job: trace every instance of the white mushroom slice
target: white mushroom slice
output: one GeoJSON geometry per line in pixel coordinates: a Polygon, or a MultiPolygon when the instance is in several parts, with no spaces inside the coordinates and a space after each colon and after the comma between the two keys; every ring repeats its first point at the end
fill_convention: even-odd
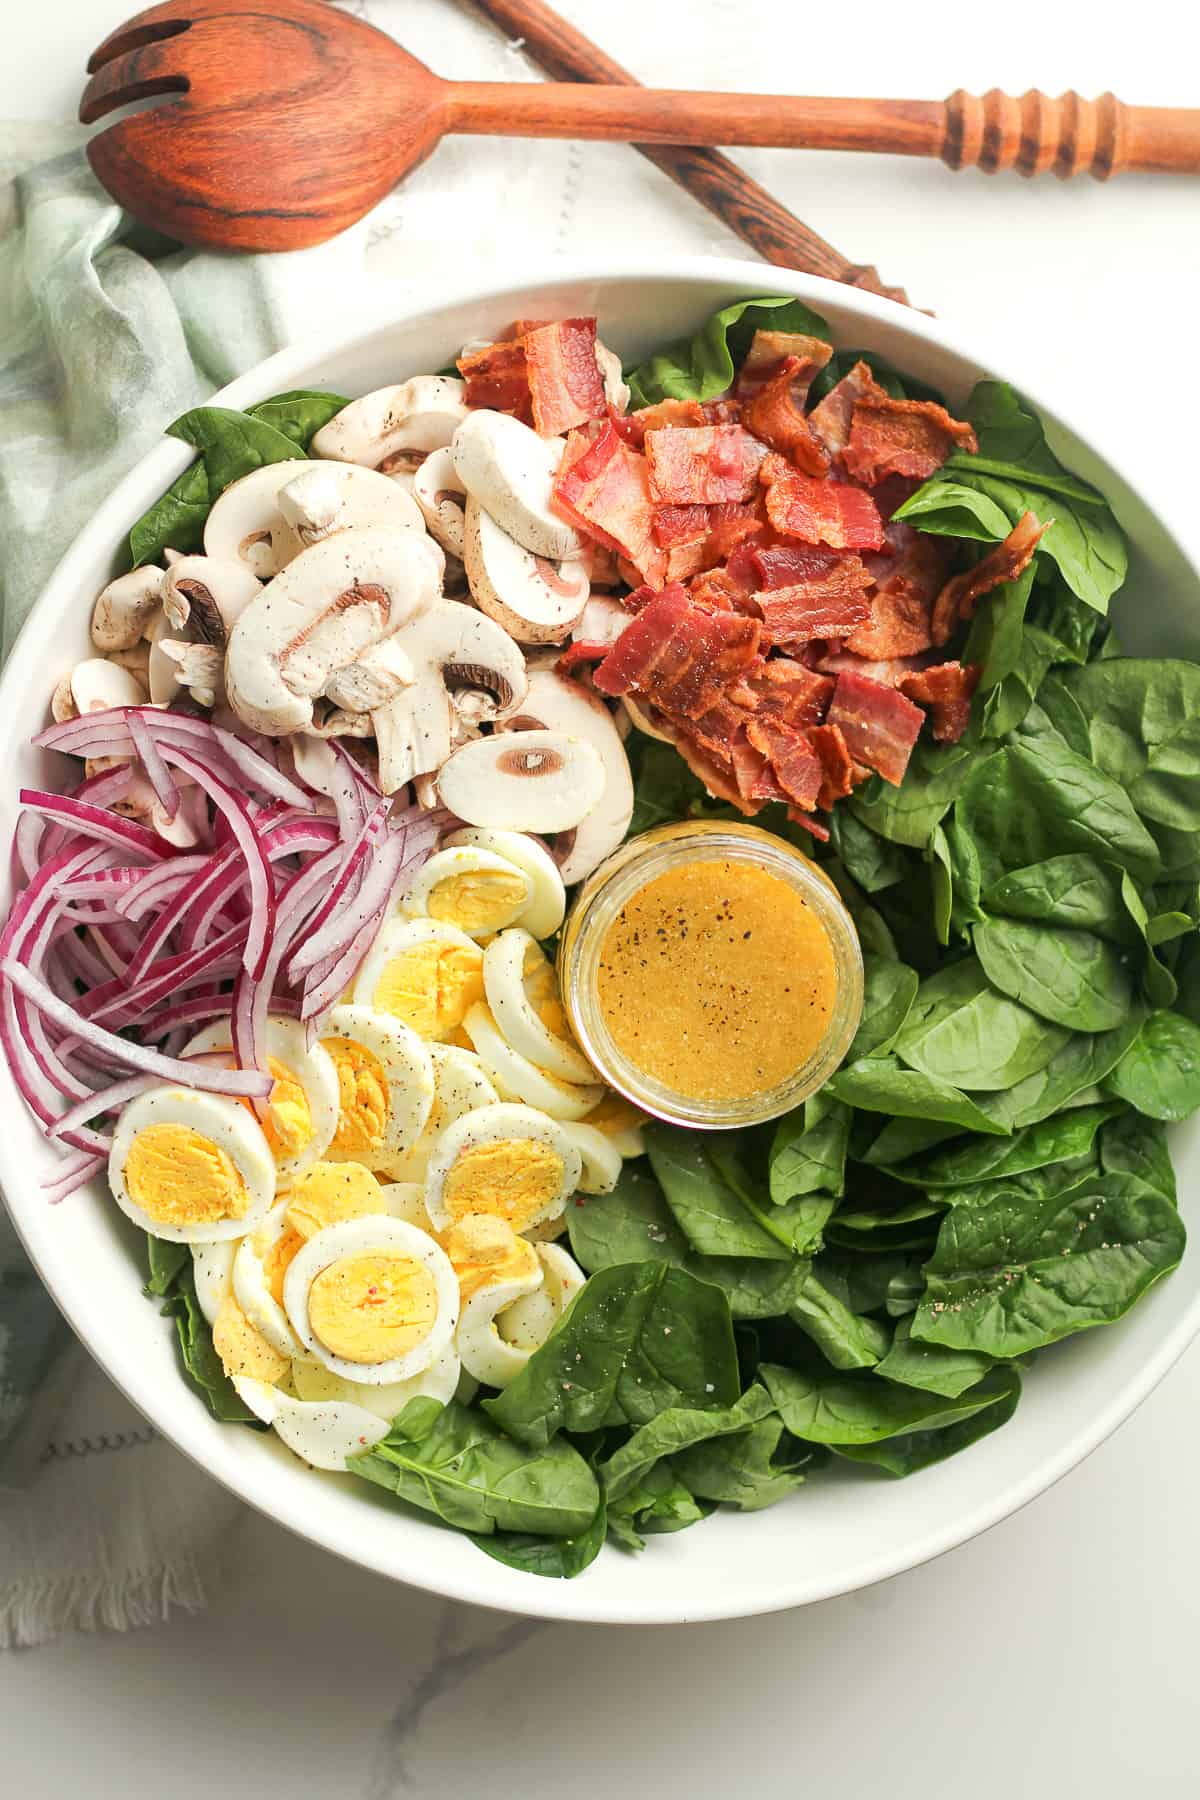
{"type": "Polygon", "coordinates": [[[596,359],[600,370],[606,398],[612,407],[620,414],[627,411],[630,399],[630,389],[624,380],[621,360],[611,349],[600,341],[596,339],[595,348],[596,359]]]}
{"type": "Polygon", "coordinates": [[[91,658],[77,665],[69,675],[70,691],[77,715],[117,707],[144,705],[146,691],[132,674],[104,658],[91,658]]]}
{"type": "Polygon", "coordinates": [[[501,719],[522,704],[526,689],[525,661],[519,648],[500,626],[474,609],[456,602],[445,602],[400,631],[394,646],[409,658],[413,671],[413,683],[370,715],[379,747],[381,790],[389,794],[421,774],[439,769],[450,755],[465,706],[478,708],[478,719],[501,719]]]}
{"type": "Polygon", "coordinates": [[[579,1151],[582,1159],[582,1172],[579,1184],[580,1191],[589,1194],[609,1193],[616,1185],[621,1173],[622,1157],[614,1142],[596,1127],[586,1123],[572,1122],[563,1127],[579,1151]]]}
{"type": "Polygon", "coordinates": [[[365,740],[373,736],[373,728],[370,714],[349,712],[343,709],[329,707],[323,702],[317,702],[314,711],[314,716],[309,729],[314,734],[326,739],[348,737],[365,740]]]}
{"type": "Polygon", "coordinates": [[[338,776],[339,763],[335,753],[326,740],[311,732],[294,734],[288,742],[295,772],[300,781],[317,793],[329,798],[333,797],[341,785],[338,776]]]}
{"type": "Polygon", "coordinates": [[[627,755],[609,710],[601,700],[577,682],[546,668],[530,672],[527,694],[519,713],[508,722],[509,731],[532,728],[531,734],[562,733],[593,749],[604,771],[603,790],[569,838],[561,839],[551,847],[565,883],[570,886],[588,874],[624,840],[632,816],[634,793],[627,755]]]}
{"type": "Polygon", "coordinates": [[[197,703],[206,708],[214,708],[224,697],[223,673],[224,667],[224,654],[222,649],[210,643],[191,643],[163,637],[157,644],[158,653],[172,666],[177,688],[186,689],[197,703]]]}
{"type": "Polygon", "coordinates": [[[248,606],[262,591],[262,584],[243,564],[230,560],[218,560],[204,556],[184,556],[172,562],[162,585],[162,608],[176,636],[186,629],[189,641],[202,641],[224,648],[235,623],[248,606]]]}
{"type": "Polygon", "coordinates": [[[565,1082],[548,1073],[515,1050],[502,1035],[489,1008],[479,1002],[467,1013],[464,1027],[487,1073],[502,1098],[534,1107],[560,1122],[580,1121],[598,1104],[603,1092],[600,1086],[565,1082]]]}
{"type": "Polygon", "coordinates": [[[398,642],[398,636],[392,636],[369,648],[356,661],[337,671],[326,685],[326,697],[337,706],[352,714],[369,713],[384,705],[397,693],[412,684],[415,678],[411,659],[398,642]]]}
{"type": "Polygon", "coordinates": [[[53,691],[50,704],[51,716],[55,723],[65,722],[78,716],[78,709],[73,697],[70,673],[60,678],[53,691]]]}
{"type": "Polygon", "coordinates": [[[454,434],[452,449],[455,466],[466,493],[488,511],[504,531],[528,551],[556,562],[583,555],[583,545],[575,530],[551,509],[552,484],[566,446],[561,438],[544,439],[518,419],[486,409],[473,410],[454,434]]]}
{"type": "Polygon", "coordinates": [[[633,701],[629,695],[623,695],[620,702],[620,708],[633,727],[644,735],[663,743],[674,745],[675,739],[670,733],[656,724],[648,709],[643,709],[641,705],[633,701]]]}
{"type": "Polygon", "coordinates": [[[543,1271],[543,1282],[541,1286],[511,1304],[497,1319],[497,1329],[505,1343],[529,1355],[543,1344],[586,1281],[583,1271],[570,1255],[555,1244],[540,1241],[535,1246],[543,1271]]]}
{"type": "Polygon", "coordinates": [[[607,596],[592,595],[571,632],[572,640],[597,644],[613,644],[631,622],[631,615],[620,601],[607,596]]]}
{"type": "Polygon", "coordinates": [[[461,560],[464,554],[465,490],[459,476],[449,447],[441,447],[423,460],[413,475],[412,493],[430,532],[449,554],[461,560]]]}
{"type": "Polygon", "coordinates": [[[278,492],[278,506],[297,550],[307,548],[340,531],[361,526],[381,525],[424,532],[424,519],[414,499],[400,484],[375,470],[348,464],[308,461],[278,492]]]}
{"type": "Polygon", "coordinates": [[[296,554],[300,546],[280,510],[279,491],[311,465],[305,457],[264,465],[230,484],[212,504],[204,529],[204,551],[207,558],[236,562],[259,580],[270,580],[296,554]]]}
{"type": "Polygon", "coordinates": [[[91,626],[92,642],[98,650],[108,652],[133,648],[143,636],[158,610],[165,571],[156,565],[143,565],[118,578],[103,589],[95,604],[91,626]]]}
{"type": "Polygon", "coordinates": [[[604,763],[593,745],[557,732],[535,730],[516,732],[506,731],[463,745],[442,766],[437,784],[444,804],[469,824],[540,833],[562,831],[579,825],[600,799],[604,789],[604,763]]]}
{"type": "Polygon", "coordinates": [[[314,698],[323,693],[331,676],[432,605],[440,592],[441,552],[425,534],[383,526],[370,526],[342,532],[304,551],[265,588],[239,618],[230,637],[226,661],[226,686],[230,705],[244,722],[268,735],[281,736],[311,726],[314,698]]]}
{"type": "Polygon", "coordinates": [[[143,638],[133,648],[108,653],[107,660],[124,669],[135,676],[146,695],[149,691],[149,643],[143,638]]]}
{"type": "MultiPolygon", "coordinates": [[[[516,927],[500,933],[483,952],[483,975],[486,998],[495,1022],[507,1043],[523,1057],[564,1082],[587,1084],[595,1081],[595,1070],[567,1036],[554,970],[531,935],[516,927]]],[[[577,1118],[597,1104],[601,1096],[596,1093],[577,1118]]]]}
{"type": "Polygon", "coordinates": [[[513,922],[521,926],[540,941],[550,938],[561,927],[565,913],[565,890],[561,875],[552,857],[538,840],[524,833],[473,827],[451,833],[444,841],[446,847],[469,846],[490,851],[524,871],[530,881],[530,897],[525,909],[513,922]]]}
{"type": "Polygon", "coordinates": [[[479,608],[502,624],[519,643],[538,644],[561,642],[579,618],[587,602],[590,590],[585,560],[577,558],[556,563],[522,548],[473,497],[468,500],[466,510],[465,567],[472,595],[479,608]]]}
{"type": "Polygon", "coordinates": [[[419,451],[426,454],[449,443],[458,425],[466,416],[463,382],[455,377],[417,376],[403,383],[376,390],[351,402],[314,435],[310,448],[313,456],[387,471],[388,465],[419,451]]]}

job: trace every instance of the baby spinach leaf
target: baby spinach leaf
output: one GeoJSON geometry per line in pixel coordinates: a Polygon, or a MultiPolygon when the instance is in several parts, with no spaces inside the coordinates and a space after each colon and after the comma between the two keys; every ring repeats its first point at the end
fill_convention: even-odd
{"type": "Polygon", "coordinates": [[[792,1251],[760,1225],[714,1167],[707,1151],[703,1134],[658,1123],[647,1129],[646,1140],[650,1163],[678,1225],[693,1248],[704,1256],[758,1257],[785,1261],[792,1251]]]}
{"type": "Polygon", "coordinates": [[[848,1370],[873,1367],[886,1354],[890,1340],[888,1330],[877,1321],[853,1311],[814,1275],[810,1275],[789,1314],[790,1318],[816,1346],[835,1369],[848,1370]]]}
{"type": "Polygon", "coordinates": [[[883,1128],[862,1151],[859,1160],[872,1167],[890,1169],[903,1167],[907,1160],[940,1143],[959,1138],[962,1129],[956,1124],[917,1118],[896,1118],[883,1128]]]}
{"type": "MultiPolygon", "coordinates": [[[[162,1313],[175,1319],[183,1367],[189,1383],[199,1394],[214,1417],[223,1422],[259,1424],[256,1416],[243,1402],[226,1373],[213,1344],[212,1331],[199,1305],[190,1257],[178,1268],[166,1293],[162,1313]]],[[[156,1274],[152,1266],[152,1282],[156,1274]]]]}
{"type": "Polygon", "coordinates": [[[848,1251],[838,1246],[829,1246],[813,1261],[813,1273],[826,1289],[855,1314],[886,1312],[888,1317],[897,1317],[914,1309],[924,1288],[920,1259],[904,1252],[887,1251],[881,1254],[862,1255],[858,1250],[848,1251]]]}
{"type": "Polygon", "coordinates": [[[1107,1033],[1074,1033],[1046,1067],[1008,1091],[977,1095],[977,1106],[1000,1128],[1013,1131],[1046,1119],[1097,1086],[1121,1058],[1136,1037],[1145,1014],[1140,1005],[1135,1005],[1122,1023],[1107,1033]]]}
{"type": "Polygon", "coordinates": [[[1165,1125],[1160,1121],[1149,1119],[1128,1107],[1105,1125],[1098,1140],[1098,1160],[1103,1173],[1135,1175],[1174,1204],[1176,1200],[1176,1183],[1167,1140],[1165,1125]]]}
{"type": "Polygon", "coordinates": [[[1104,1080],[1105,1088],[1149,1117],[1174,1122],[1188,1117],[1200,1104],[1200,1027],[1177,1012],[1156,1011],[1143,1023],[1136,1038],[1104,1080]]]}
{"type": "Polygon", "coordinates": [[[1093,932],[1115,943],[1128,944],[1134,936],[1113,870],[1094,855],[1078,852],[1053,856],[1029,866],[1008,871],[991,884],[982,898],[989,913],[1093,932]]]}
{"type": "Polygon", "coordinates": [[[1061,689],[1075,702],[1086,723],[1092,758],[1098,767],[1125,788],[1135,809],[1143,818],[1184,833],[1200,830],[1200,665],[1180,659],[1104,659],[1060,676],[1061,689]]]}
{"type": "Polygon", "coordinates": [[[805,1196],[839,1197],[844,1190],[846,1153],[851,1119],[851,1110],[823,1094],[811,1097],[802,1107],[783,1117],[776,1128],[769,1155],[769,1192],[774,1205],[783,1205],[805,1196]]]}
{"type": "Polygon", "coordinates": [[[189,1245],[167,1241],[147,1233],[146,1248],[149,1276],[143,1292],[149,1297],[165,1297],[172,1291],[185,1268],[192,1261],[189,1245]]]}
{"type": "Polygon", "coordinates": [[[1034,582],[1035,564],[1031,563],[1019,578],[1000,585],[989,594],[986,605],[979,607],[972,622],[961,660],[980,667],[979,689],[987,694],[1020,667],[1025,618],[1034,582]]]}
{"type": "Polygon", "coordinates": [[[597,1469],[610,1505],[640,1481],[652,1465],[707,1439],[743,1432],[775,1411],[774,1404],[764,1388],[755,1382],[734,1404],[719,1409],[707,1408],[669,1407],[645,1423],[597,1469]]]}
{"type": "Polygon", "coordinates": [[[923,981],[904,1026],[895,1043],[895,1053],[903,1062],[935,1079],[950,1080],[962,1088],[978,1091],[1008,1088],[1044,1067],[1066,1040],[1066,1033],[1036,1016],[1033,1011],[998,992],[975,957],[968,957],[949,965],[923,981]]]}
{"type": "Polygon", "coordinates": [[[306,453],[315,434],[349,403],[348,398],[329,391],[300,389],[274,396],[247,409],[249,416],[290,438],[296,446],[306,453]]]}
{"type": "Polygon", "coordinates": [[[200,451],[208,478],[210,495],[213,500],[232,482],[264,465],[295,458],[298,447],[295,440],[264,419],[257,419],[251,414],[221,407],[206,406],[184,413],[167,427],[167,434],[192,445],[200,451]]]}
{"type": "MultiPolygon", "coordinates": [[[[1024,1128],[1009,1139],[970,1137],[892,1170],[898,1179],[924,1188],[958,1190],[984,1180],[998,1180],[1086,1155],[1102,1125],[1114,1114],[1116,1102],[1093,1106],[1077,1107],[1024,1128]]],[[[955,1192],[946,1195],[952,1205],[955,1201],[955,1192]]]]}
{"type": "Polygon", "coordinates": [[[874,1373],[829,1376],[767,1363],[759,1372],[788,1430],[796,1437],[837,1448],[875,1443],[917,1430],[927,1431],[959,1423],[994,1404],[1003,1396],[995,1385],[952,1398],[883,1381],[874,1373]]]}
{"type": "Polygon", "coordinates": [[[835,1205],[834,1197],[824,1194],[799,1195],[779,1202],[767,1198],[749,1174],[738,1149],[738,1139],[730,1133],[711,1138],[707,1148],[708,1160],[728,1188],[762,1230],[780,1246],[788,1257],[807,1256],[820,1246],[824,1227],[835,1205]]]}
{"type": "Polygon", "coordinates": [[[953,1398],[976,1386],[993,1367],[993,1359],[977,1351],[921,1342],[912,1337],[910,1317],[897,1321],[891,1348],[876,1368],[878,1376],[902,1385],[953,1398]]]}
{"type": "Polygon", "coordinates": [[[756,329],[796,333],[829,340],[828,323],[797,299],[767,297],[740,301],[715,312],[697,333],[672,344],[626,374],[633,408],[649,405],[667,398],[710,400],[723,393],[732,385],[736,367],[746,355],[756,329]]]}
{"type": "Polygon", "coordinates": [[[773,1413],[738,1433],[704,1440],[678,1453],[671,1461],[675,1472],[697,1499],[733,1505],[744,1511],[757,1511],[780,1500],[803,1484],[814,1456],[812,1449],[787,1436],[781,1419],[773,1413]]]}
{"type": "MultiPolygon", "coordinates": [[[[1141,943],[1142,987],[1148,1001],[1157,1008],[1171,1008],[1177,996],[1177,985],[1166,963],[1156,954],[1151,941],[1152,924],[1142,897],[1127,872],[1122,871],[1120,892],[1122,903],[1133,931],[1140,935],[1141,943]]],[[[1155,922],[1156,932],[1165,929],[1169,940],[1173,922],[1168,919],[1163,923],[1155,922]]],[[[1192,930],[1192,922],[1185,918],[1183,930],[1192,930]]]]}
{"type": "Polygon", "coordinates": [[[866,894],[873,894],[895,884],[908,873],[909,862],[902,848],[875,833],[846,808],[835,808],[829,816],[832,845],[849,875],[866,894]]]}
{"type": "Polygon", "coordinates": [[[202,548],[204,527],[212,502],[208,476],[203,461],[197,461],[182,473],[165,493],[142,516],[130,530],[129,543],[133,566],[159,561],[167,547],[189,554],[202,548]]]}
{"type": "Polygon", "coordinates": [[[901,961],[864,954],[863,1008],[859,1026],[847,1057],[849,1061],[890,1052],[908,1016],[918,989],[918,973],[901,961]]]}
{"type": "Polygon", "coordinates": [[[515,1443],[476,1408],[422,1398],[410,1401],[384,1438],[368,1452],[348,1459],[348,1468],[462,1530],[487,1536],[497,1530],[572,1538],[589,1532],[601,1500],[596,1477],[580,1453],[564,1440],[533,1445],[515,1443]]]}
{"type": "Polygon", "coordinates": [[[714,1508],[711,1503],[698,1501],[667,1462],[650,1467],[636,1486],[606,1506],[609,1536],[624,1548],[635,1552],[644,1548],[643,1536],[675,1532],[702,1521],[714,1508]]]}
{"type": "Polygon", "coordinates": [[[976,1350],[1002,1359],[1023,1355],[1083,1329],[1109,1323],[1122,1316],[1155,1281],[1178,1263],[1184,1246],[1184,1228],[1173,1205],[1135,1176],[1099,1175],[1059,1192],[1051,1186],[1042,1199],[998,1184],[989,1202],[953,1206],[943,1221],[934,1255],[926,1267],[927,1289],[913,1323],[913,1335],[923,1341],[976,1350]]]}
{"type": "Polygon", "coordinates": [[[631,736],[629,752],[635,779],[635,801],[627,837],[635,836],[661,825],[676,823],[691,816],[694,807],[702,804],[706,797],[706,790],[672,745],[660,742],[635,731],[631,736]]]}
{"type": "Polygon", "coordinates": [[[987,493],[977,479],[963,479],[957,471],[953,474],[940,473],[929,480],[898,508],[893,517],[930,533],[983,541],[999,541],[1012,529],[1008,511],[987,493]]]}
{"type": "Polygon", "coordinates": [[[938,746],[924,739],[917,743],[901,786],[894,787],[875,776],[856,790],[847,804],[853,816],[887,841],[920,849],[925,848],[934,829],[948,810],[981,755],[978,746],[965,739],[954,745],[938,746]]]}
{"type": "Polygon", "coordinates": [[[834,1098],[864,1110],[923,1120],[939,1120],[971,1131],[1002,1132],[1009,1128],[994,1124],[967,1095],[948,1082],[917,1070],[904,1068],[893,1058],[866,1058],[838,1070],[827,1085],[834,1098]]]}
{"type": "Polygon", "coordinates": [[[470,1534],[476,1546],[494,1559],[522,1572],[555,1579],[568,1579],[577,1576],[593,1562],[603,1547],[607,1533],[607,1510],[602,1496],[591,1524],[583,1531],[569,1537],[552,1537],[523,1532],[496,1530],[489,1534],[470,1534]]]}
{"type": "Polygon", "coordinates": [[[903,1433],[875,1444],[835,1446],[834,1454],[851,1461],[872,1465],[899,1479],[959,1453],[1006,1424],[1015,1412],[1021,1393],[1020,1377],[1014,1368],[1000,1368],[988,1374],[971,1391],[974,1397],[993,1396],[991,1403],[970,1417],[949,1425],[903,1433]]]}
{"type": "Polygon", "coordinates": [[[711,1408],[732,1404],[738,1393],[738,1373],[729,1304],[719,1289],[681,1270],[654,1261],[608,1268],[592,1275],[549,1337],[503,1394],[483,1402],[485,1412],[512,1436],[537,1449],[547,1445],[558,1431],[586,1432],[621,1423],[641,1425],[667,1407],[682,1405],[711,1408]]]}
{"type": "MultiPolygon", "coordinates": [[[[1040,1016],[1063,1027],[1095,1032],[1111,1030],[1127,1016],[1135,991],[1127,955],[1089,932],[1029,923],[1025,921],[1000,919],[975,926],[973,936],[975,951],[991,985],[1040,1016]]],[[[982,1086],[964,1074],[965,1086],[982,1086]]]]}

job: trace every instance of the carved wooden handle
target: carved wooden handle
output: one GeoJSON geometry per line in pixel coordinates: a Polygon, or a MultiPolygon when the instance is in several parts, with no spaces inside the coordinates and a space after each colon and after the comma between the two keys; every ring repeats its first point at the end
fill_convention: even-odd
{"type": "Polygon", "coordinates": [[[1200,111],[1127,106],[1110,92],[1088,101],[1072,91],[1053,98],[1033,89],[1016,99],[995,89],[978,98],[959,89],[947,99],[945,135],[940,154],[951,168],[976,166],[989,173],[1010,168],[1027,177],[1051,171],[1062,180],[1084,172],[1099,180],[1129,169],[1147,172],[1194,173],[1200,170],[1200,111]]]}

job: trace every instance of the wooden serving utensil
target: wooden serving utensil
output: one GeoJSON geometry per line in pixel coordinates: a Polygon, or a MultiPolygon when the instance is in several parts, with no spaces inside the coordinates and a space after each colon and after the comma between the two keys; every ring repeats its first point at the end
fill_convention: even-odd
{"type": "Polygon", "coordinates": [[[617,85],[465,83],[443,81],[377,29],[318,0],[169,0],[140,14],[108,37],[91,58],[79,118],[88,124],[123,104],[161,93],[183,98],[127,118],[90,140],[88,154],[102,185],[135,215],[178,240],[220,248],[284,251],[321,241],[356,221],[450,132],[527,137],[611,139],[630,142],[796,146],[943,157],[950,165],[1108,175],[1124,168],[1200,173],[1200,111],[1126,107],[1109,95],[1099,99],[954,95],[941,102],[676,92],[617,85]]]}

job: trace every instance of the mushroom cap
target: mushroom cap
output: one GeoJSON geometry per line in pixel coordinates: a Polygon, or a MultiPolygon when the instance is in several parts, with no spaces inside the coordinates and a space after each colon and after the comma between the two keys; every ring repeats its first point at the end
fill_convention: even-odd
{"type": "Polygon", "coordinates": [[[145,689],[131,672],[104,658],[89,658],[76,665],[69,677],[71,697],[79,715],[112,708],[144,705],[146,697],[145,689]]]}
{"type": "Polygon", "coordinates": [[[315,434],[310,447],[312,456],[379,469],[393,459],[417,451],[427,453],[448,444],[467,411],[462,380],[454,377],[422,375],[399,384],[377,389],[349,403],[315,434]]]}
{"type": "Polygon", "coordinates": [[[583,555],[583,543],[573,528],[551,509],[552,485],[566,446],[561,438],[543,438],[516,418],[485,408],[471,411],[455,433],[451,448],[457,473],[469,497],[474,498],[517,543],[534,554],[558,562],[583,555]]]}
{"type": "Polygon", "coordinates": [[[106,586],[99,595],[94,607],[91,628],[92,641],[97,650],[104,652],[131,649],[143,638],[159,607],[165,571],[157,565],[146,564],[127,572],[106,586]]]}
{"type": "Polygon", "coordinates": [[[477,739],[454,752],[441,767],[438,784],[443,802],[466,823],[521,831],[554,832],[579,824],[597,803],[604,789],[604,763],[593,745],[557,732],[535,730],[520,732],[506,731],[477,739]]]}
{"type": "Polygon", "coordinates": [[[372,525],[385,525],[424,532],[424,519],[412,495],[399,483],[373,469],[349,464],[306,461],[278,493],[279,511],[293,542],[293,554],[343,529],[372,525]]]}
{"type": "Polygon", "coordinates": [[[465,490],[459,477],[450,447],[444,446],[431,452],[412,474],[412,493],[430,531],[448,553],[459,559],[463,558],[465,521],[464,512],[465,490]]]}
{"type": "Polygon", "coordinates": [[[307,458],[301,457],[262,466],[228,485],[212,505],[204,529],[204,552],[209,557],[237,562],[261,581],[271,579],[297,552],[300,547],[279,511],[278,492],[310,465],[307,458]]]}
{"type": "Polygon", "coordinates": [[[188,641],[200,641],[224,647],[233,626],[247,606],[262,590],[262,583],[240,561],[214,558],[206,555],[186,555],[172,560],[162,584],[162,608],[176,635],[186,631],[188,641]]]}
{"type": "Polygon", "coordinates": [[[611,713],[603,702],[581,684],[546,667],[530,670],[526,696],[519,713],[509,720],[509,730],[562,732],[594,748],[604,770],[604,789],[590,813],[577,823],[570,837],[551,847],[567,886],[584,878],[624,840],[632,816],[634,793],[627,755],[611,713]]]}
{"type": "Polygon", "coordinates": [[[518,642],[536,644],[561,642],[581,615],[588,600],[590,588],[585,560],[578,558],[555,562],[526,550],[472,497],[466,502],[464,559],[471,592],[479,608],[505,627],[518,642]]]}
{"type": "Polygon", "coordinates": [[[440,593],[441,553],[427,535],[387,526],[368,526],[340,532],[302,552],[245,608],[230,637],[226,660],[226,686],[229,703],[243,721],[268,735],[281,736],[311,726],[314,698],[322,693],[331,676],[372,646],[433,605],[440,593]]]}

